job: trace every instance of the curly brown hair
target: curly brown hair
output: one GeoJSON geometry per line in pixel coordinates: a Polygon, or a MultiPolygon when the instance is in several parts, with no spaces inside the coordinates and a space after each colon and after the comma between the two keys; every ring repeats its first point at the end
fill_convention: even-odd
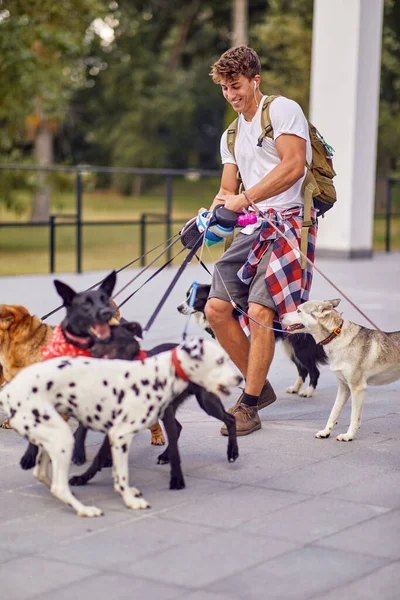
{"type": "Polygon", "coordinates": [[[240,45],[227,50],[212,66],[210,75],[215,83],[219,83],[223,80],[233,81],[241,75],[243,75],[250,80],[256,75],[260,73],[261,67],[259,58],[256,52],[251,48],[245,45],[240,45]]]}

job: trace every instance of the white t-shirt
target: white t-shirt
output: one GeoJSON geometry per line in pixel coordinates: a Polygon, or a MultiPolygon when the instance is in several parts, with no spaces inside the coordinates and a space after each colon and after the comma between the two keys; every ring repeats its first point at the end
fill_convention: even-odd
{"type": "MultiPolygon", "coordinates": [[[[245,189],[248,189],[262,180],[280,161],[274,141],[270,138],[264,137],[261,148],[257,146],[258,138],[261,134],[261,112],[265,95],[260,102],[258,109],[251,122],[247,122],[241,113],[239,117],[238,128],[235,143],[235,158],[229,151],[227,145],[227,130],[223,133],[220,146],[222,163],[226,163],[237,164],[245,189]]],[[[270,104],[269,113],[275,141],[282,134],[293,134],[306,140],[306,159],[309,164],[312,158],[312,150],[309,135],[307,121],[301,108],[295,101],[279,96],[270,104]]],[[[304,205],[304,197],[301,191],[303,177],[296,182],[291,188],[277,195],[257,203],[261,210],[272,208],[280,211],[304,205]]],[[[306,172],[305,166],[304,177],[306,172]]]]}

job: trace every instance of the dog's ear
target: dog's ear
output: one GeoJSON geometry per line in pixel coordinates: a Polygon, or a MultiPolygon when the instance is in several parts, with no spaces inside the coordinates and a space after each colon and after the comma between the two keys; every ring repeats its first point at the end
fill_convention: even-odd
{"type": "Polygon", "coordinates": [[[341,301],[341,299],[331,299],[333,300],[329,300],[329,301],[334,308],[336,308],[339,304],[341,301]]]}
{"type": "Polygon", "coordinates": [[[327,315],[332,311],[334,307],[333,302],[335,302],[335,300],[331,301],[330,300],[328,301],[324,301],[319,304],[317,308],[317,309],[312,311],[312,315],[316,317],[321,318],[327,315]]]}
{"type": "Polygon", "coordinates": [[[135,337],[143,338],[142,328],[140,324],[137,322],[126,322],[128,323],[124,323],[123,327],[129,331],[135,337]]]}
{"type": "Polygon", "coordinates": [[[112,293],[115,286],[116,280],[116,271],[114,270],[105,278],[101,284],[100,289],[102,289],[110,298],[112,293]]]}
{"type": "Polygon", "coordinates": [[[183,342],[180,347],[184,351],[194,360],[201,360],[204,355],[204,342],[202,338],[192,338],[187,341],[183,342]]]}
{"type": "Polygon", "coordinates": [[[64,283],[59,280],[54,280],[54,284],[59,295],[60,295],[64,302],[64,306],[70,306],[73,300],[76,295],[76,293],[71,287],[64,283]]]}
{"type": "Polygon", "coordinates": [[[14,320],[14,316],[12,311],[5,305],[0,305],[0,329],[4,330],[8,329],[14,320]]]}

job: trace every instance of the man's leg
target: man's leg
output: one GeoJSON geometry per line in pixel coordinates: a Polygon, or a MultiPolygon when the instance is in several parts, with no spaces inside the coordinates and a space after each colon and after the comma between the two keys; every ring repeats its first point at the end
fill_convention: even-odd
{"type": "Polygon", "coordinates": [[[244,332],[239,323],[232,313],[232,306],[229,302],[215,298],[210,298],[206,305],[206,316],[218,341],[228,354],[245,379],[247,374],[250,344],[244,332]]]}
{"type": "MultiPolygon", "coordinates": [[[[255,396],[259,396],[264,385],[274,354],[275,342],[274,333],[271,329],[267,329],[250,320],[249,324],[251,337],[246,378],[245,392],[250,395],[255,396]]],[[[250,302],[248,311],[248,315],[266,327],[272,327],[275,313],[272,309],[262,305],[250,302]]]]}

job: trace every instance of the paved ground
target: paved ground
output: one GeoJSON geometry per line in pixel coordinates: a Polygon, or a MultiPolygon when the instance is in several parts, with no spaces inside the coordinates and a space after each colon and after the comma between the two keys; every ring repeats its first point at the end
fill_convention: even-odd
{"type": "MultiPolygon", "coordinates": [[[[370,388],[365,405],[363,425],[354,443],[314,439],[314,434],[325,423],[336,393],[335,377],[325,367],[315,396],[309,400],[286,394],[285,389],[295,378],[295,370],[278,345],[270,377],[279,397],[277,403],[262,411],[263,430],[239,440],[240,458],[234,465],[226,462],[226,439],[219,435],[219,425],[190,401],[179,412],[183,428],[180,445],[187,486],[184,491],[168,491],[168,467],[155,465],[158,448],[149,446],[149,432],[137,436],[130,451],[131,483],[140,488],[153,507],[149,512],[129,512],[112,490],[110,469],[105,469],[88,487],[75,489],[82,501],[103,507],[105,517],[81,520],[17,465],[26,443],[13,432],[0,430],[0,513],[1,517],[0,552],[1,596],[6,600],[132,599],[234,600],[239,599],[297,600],[350,598],[354,600],[392,600],[400,598],[400,437],[399,382],[382,388],[370,388]]],[[[348,262],[321,260],[316,264],[384,330],[399,329],[400,277],[400,256],[377,255],[373,260],[348,262]]],[[[59,304],[49,276],[0,278],[1,302],[23,304],[40,316],[59,304]]],[[[174,309],[193,279],[208,280],[196,265],[188,269],[146,340],[147,345],[166,340],[178,340],[185,321],[174,309]]],[[[145,323],[172,274],[172,270],[162,274],[123,308],[123,315],[145,323]]],[[[337,293],[316,273],[312,298],[338,297],[337,293]]],[[[97,281],[102,274],[92,273],[79,276],[60,276],[80,290],[97,281]]],[[[101,437],[93,434],[89,437],[89,457],[95,454],[101,437]]],[[[342,303],[345,317],[363,322],[347,302],[342,303]]],[[[337,428],[338,433],[346,429],[350,413],[347,406],[337,428]]],[[[133,276],[131,270],[118,278],[119,287],[133,276]]],[[[55,324],[61,319],[62,312],[52,318],[55,324]]]]}

